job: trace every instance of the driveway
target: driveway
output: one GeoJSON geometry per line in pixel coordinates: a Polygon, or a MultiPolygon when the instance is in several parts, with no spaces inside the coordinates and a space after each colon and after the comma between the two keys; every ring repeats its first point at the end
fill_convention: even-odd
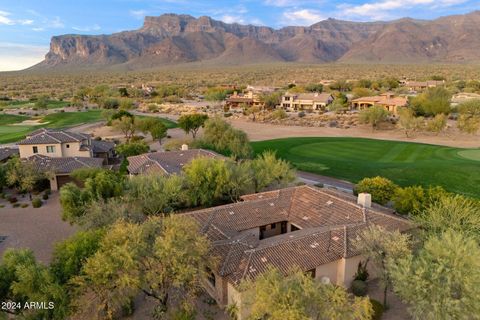
{"type": "Polygon", "coordinates": [[[0,237],[7,237],[4,241],[0,243],[0,260],[4,252],[8,248],[30,248],[34,253],[37,259],[45,264],[50,262],[55,243],[64,240],[75,233],[76,228],[61,220],[61,209],[57,192],[53,192],[47,201],[42,207],[34,209],[30,206],[26,208],[0,208],[0,237]]]}

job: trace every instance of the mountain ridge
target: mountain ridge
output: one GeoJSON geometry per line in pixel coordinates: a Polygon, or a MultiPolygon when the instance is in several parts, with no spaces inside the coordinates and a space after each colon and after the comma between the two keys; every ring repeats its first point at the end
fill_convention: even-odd
{"type": "Polygon", "coordinates": [[[245,64],[271,62],[330,63],[330,62],[365,63],[459,63],[480,62],[480,11],[475,11],[468,14],[441,17],[434,20],[418,20],[406,18],[391,21],[365,22],[355,22],[329,18],[306,27],[296,26],[288,26],[277,29],[265,26],[244,25],[219,21],[207,16],[196,18],[189,15],[165,14],[157,17],[146,16],[142,27],[136,30],[124,31],[107,35],[80,35],[74,34],[55,36],[51,38],[50,51],[45,55],[45,60],[30,69],[35,70],[86,67],[140,69],[193,62],[202,62],[216,64],[245,64]]]}

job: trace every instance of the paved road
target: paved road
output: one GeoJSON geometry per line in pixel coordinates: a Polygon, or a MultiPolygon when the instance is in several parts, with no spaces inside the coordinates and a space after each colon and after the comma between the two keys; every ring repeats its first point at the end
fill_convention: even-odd
{"type": "Polygon", "coordinates": [[[333,187],[341,190],[346,192],[353,193],[354,184],[347,181],[342,180],[330,177],[320,175],[312,173],[300,171],[297,171],[297,175],[300,181],[302,181],[308,184],[322,184],[327,187],[333,187]]]}

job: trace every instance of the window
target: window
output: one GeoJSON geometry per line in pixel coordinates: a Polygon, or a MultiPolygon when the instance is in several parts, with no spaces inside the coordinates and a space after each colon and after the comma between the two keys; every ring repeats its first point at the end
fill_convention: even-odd
{"type": "Polygon", "coordinates": [[[276,223],[272,223],[274,224],[271,224],[271,229],[275,229],[276,227],[276,223]]]}
{"type": "Polygon", "coordinates": [[[207,278],[210,284],[214,287],[216,286],[216,280],[215,275],[210,268],[207,267],[206,270],[208,275],[207,278]]]}
{"type": "Polygon", "coordinates": [[[70,148],[70,145],[68,144],[67,143],[66,148],[70,148]]]}
{"type": "Polygon", "coordinates": [[[38,153],[38,147],[37,146],[33,146],[33,152],[34,154],[38,153]]]}
{"type": "Polygon", "coordinates": [[[48,146],[46,147],[47,153],[54,153],[55,151],[55,146],[48,146]]]}

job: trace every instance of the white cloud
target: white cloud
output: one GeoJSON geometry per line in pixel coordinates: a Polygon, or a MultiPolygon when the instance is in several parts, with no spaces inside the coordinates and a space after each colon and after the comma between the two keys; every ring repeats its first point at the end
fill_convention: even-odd
{"type": "Polygon", "coordinates": [[[4,11],[0,11],[0,25],[14,25],[18,24],[23,25],[30,25],[34,23],[34,21],[30,19],[22,19],[18,20],[12,19],[10,18],[11,14],[11,13],[4,11]]]}
{"type": "Polygon", "coordinates": [[[382,1],[366,3],[354,6],[346,4],[339,5],[342,15],[350,17],[365,17],[376,20],[393,18],[397,11],[402,10],[416,8],[431,8],[448,7],[466,2],[468,0],[401,0],[403,1],[395,0],[384,0],[382,1]]]}
{"type": "Polygon", "coordinates": [[[8,12],[2,11],[0,11],[0,25],[13,25],[15,24],[14,21],[9,18],[10,15],[12,15],[8,12]]]}
{"type": "Polygon", "coordinates": [[[226,14],[222,16],[221,15],[220,20],[226,23],[234,23],[245,24],[245,21],[243,17],[238,15],[232,15],[226,14]]]}
{"type": "Polygon", "coordinates": [[[283,18],[284,24],[289,25],[311,25],[325,19],[325,17],[319,12],[315,10],[307,9],[301,9],[294,11],[285,11],[283,14],[283,18]]]}
{"type": "Polygon", "coordinates": [[[27,68],[43,60],[45,55],[48,51],[48,46],[41,46],[27,45],[12,43],[0,43],[0,71],[6,71],[19,70],[27,68]]]}
{"type": "Polygon", "coordinates": [[[41,27],[34,27],[33,29],[32,27],[32,31],[39,32],[46,30],[45,29],[41,27]]]}
{"type": "Polygon", "coordinates": [[[97,24],[95,24],[91,26],[77,27],[73,27],[71,28],[77,31],[84,32],[98,31],[101,30],[101,27],[97,24]]]}
{"type": "Polygon", "coordinates": [[[56,16],[54,19],[48,20],[48,25],[52,28],[64,28],[65,26],[63,22],[60,18],[61,17],[56,16]]]}
{"type": "Polygon", "coordinates": [[[147,15],[147,11],[145,10],[130,10],[130,15],[131,15],[136,18],[138,19],[142,19],[147,15]]]}

